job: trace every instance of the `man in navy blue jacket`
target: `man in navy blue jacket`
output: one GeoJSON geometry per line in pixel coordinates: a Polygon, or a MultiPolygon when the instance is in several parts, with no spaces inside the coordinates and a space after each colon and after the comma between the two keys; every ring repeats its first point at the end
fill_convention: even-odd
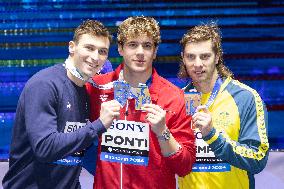
{"type": "Polygon", "coordinates": [[[32,189],[56,188],[61,189],[65,188],[72,189],[76,189],[81,188],[79,180],[82,158],[84,154],[84,150],[95,142],[99,134],[104,132],[110,127],[114,117],[119,115],[120,106],[118,102],[114,100],[102,104],[99,118],[93,122],[88,122],[89,112],[89,100],[86,92],[85,85],[89,78],[101,70],[104,63],[107,59],[111,37],[108,31],[102,23],[92,20],[87,20],[77,27],[72,41],[69,42],[69,55],[64,64],[57,64],[41,71],[34,75],[27,83],[19,99],[13,131],[10,152],[9,169],[3,180],[3,187],[6,189],[15,189],[19,188],[32,189]]]}

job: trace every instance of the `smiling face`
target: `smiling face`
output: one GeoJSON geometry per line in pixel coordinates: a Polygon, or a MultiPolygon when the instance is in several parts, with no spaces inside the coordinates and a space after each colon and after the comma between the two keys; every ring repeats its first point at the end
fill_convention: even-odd
{"type": "Polygon", "coordinates": [[[133,37],[128,39],[123,45],[119,45],[118,50],[120,55],[123,56],[124,62],[124,73],[128,75],[128,76],[133,75],[137,75],[138,73],[140,77],[148,78],[151,76],[152,72],[152,65],[153,61],[156,57],[157,49],[154,43],[153,39],[145,35],[140,35],[137,37],[133,38],[133,37]]]}
{"type": "Polygon", "coordinates": [[[82,34],[79,39],[78,42],[70,41],[69,44],[69,50],[70,56],[74,66],[78,69],[81,74],[83,75],[84,79],[87,79],[95,75],[102,67],[105,61],[107,60],[110,42],[108,38],[107,37],[90,35],[91,34],[82,34]]]}
{"type": "Polygon", "coordinates": [[[218,58],[217,59],[216,55],[213,50],[212,45],[212,41],[210,40],[205,40],[207,41],[195,42],[191,42],[186,44],[184,50],[184,51],[181,55],[188,75],[189,75],[193,82],[195,86],[201,86],[204,84],[210,85],[214,84],[215,81],[218,76],[218,74],[216,66],[218,58]]]}

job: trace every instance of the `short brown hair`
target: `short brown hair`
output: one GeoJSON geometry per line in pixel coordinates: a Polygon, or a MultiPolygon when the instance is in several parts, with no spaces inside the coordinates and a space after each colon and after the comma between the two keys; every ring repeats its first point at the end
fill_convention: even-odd
{"type": "MultiPolygon", "coordinates": [[[[218,56],[218,62],[216,65],[218,73],[219,74],[223,77],[233,77],[233,73],[229,70],[229,68],[224,65],[223,56],[223,51],[221,45],[221,33],[219,28],[215,22],[211,22],[209,23],[196,26],[186,32],[180,42],[183,51],[188,43],[195,43],[204,41],[211,40],[213,48],[213,50],[216,56],[218,56]]],[[[185,78],[189,77],[186,70],[185,66],[183,62],[181,62],[180,65],[178,76],[180,78],[185,78]]]]}
{"type": "Polygon", "coordinates": [[[110,34],[110,33],[106,27],[100,22],[96,20],[89,20],[89,19],[84,21],[75,29],[73,39],[74,42],[77,43],[82,35],[85,34],[89,34],[94,36],[98,36],[107,37],[107,39],[108,37],[110,44],[112,40],[112,36],[110,34]]]}
{"type": "Polygon", "coordinates": [[[130,38],[134,37],[138,35],[145,34],[153,39],[155,47],[156,46],[158,46],[161,41],[160,30],[158,23],[154,18],[150,17],[138,16],[134,16],[136,17],[130,17],[125,20],[119,25],[118,30],[118,36],[117,34],[118,44],[119,44],[123,46],[124,42],[129,38],[130,38]]]}

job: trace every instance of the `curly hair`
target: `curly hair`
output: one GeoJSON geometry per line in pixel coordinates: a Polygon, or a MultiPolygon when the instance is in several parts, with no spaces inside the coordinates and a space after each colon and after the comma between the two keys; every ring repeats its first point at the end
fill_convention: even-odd
{"type": "Polygon", "coordinates": [[[89,19],[84,21],[75,29],[73,37],[73,41],[77,44],[80,38],[83,34],[89,34],[95,36],[100,36],[108,38],[110,43],[111,43],[112,39],[112,37],[110,34],[110,33],[106,27],[100,22],[96,20],[89,20],[89,19]]]}
{"type": "Polygon", "coordinates": [[[158,23],[154,18],[150,17],[138,16],[134,16],[136,17],[130,17],[125,20],[120,24],[118,28],[118,32],[117,36],[118,44],[123,46],[124,42],[127,41],[128,38],[132,38],[137,36],[138,35],[144,34],[153,39],[155,47],[156,46],[158,46],[161,41],[160,30],[158,23]]]}
{"type": "MultiPolygon", "coordinates": [[[[229,68],[225,66],[223,58],[223,51],[221,45],[221,33],[219,28],[216,23],[212,22],[209,23],[196,26],[186,32],[180,42],[183,51],[188,43],[195,43],[204,41],[211,40],[213,46],[213,50],[216,56],[218,56],[218,61],[216,65],[218,73],[221,77],[233,77],[233,73],[229,70],[229,68]]],[[[181,62],[179,68],[178,77],[181,78],[185,78],[189,77],[184,64],[181,60],[181,62]]]]}

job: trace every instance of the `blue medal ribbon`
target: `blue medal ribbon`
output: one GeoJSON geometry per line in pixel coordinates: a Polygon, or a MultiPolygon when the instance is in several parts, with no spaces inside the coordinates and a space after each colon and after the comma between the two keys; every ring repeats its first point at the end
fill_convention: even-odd
{"type": "Polygon", "coordinates": [[[205,105],[208,109],[213,103],[221,87],[221,86],[223,83],[222,79],[219,77],[218,77],[214,85],[213,89],[209,98],[206,104],[205,105]]]}

